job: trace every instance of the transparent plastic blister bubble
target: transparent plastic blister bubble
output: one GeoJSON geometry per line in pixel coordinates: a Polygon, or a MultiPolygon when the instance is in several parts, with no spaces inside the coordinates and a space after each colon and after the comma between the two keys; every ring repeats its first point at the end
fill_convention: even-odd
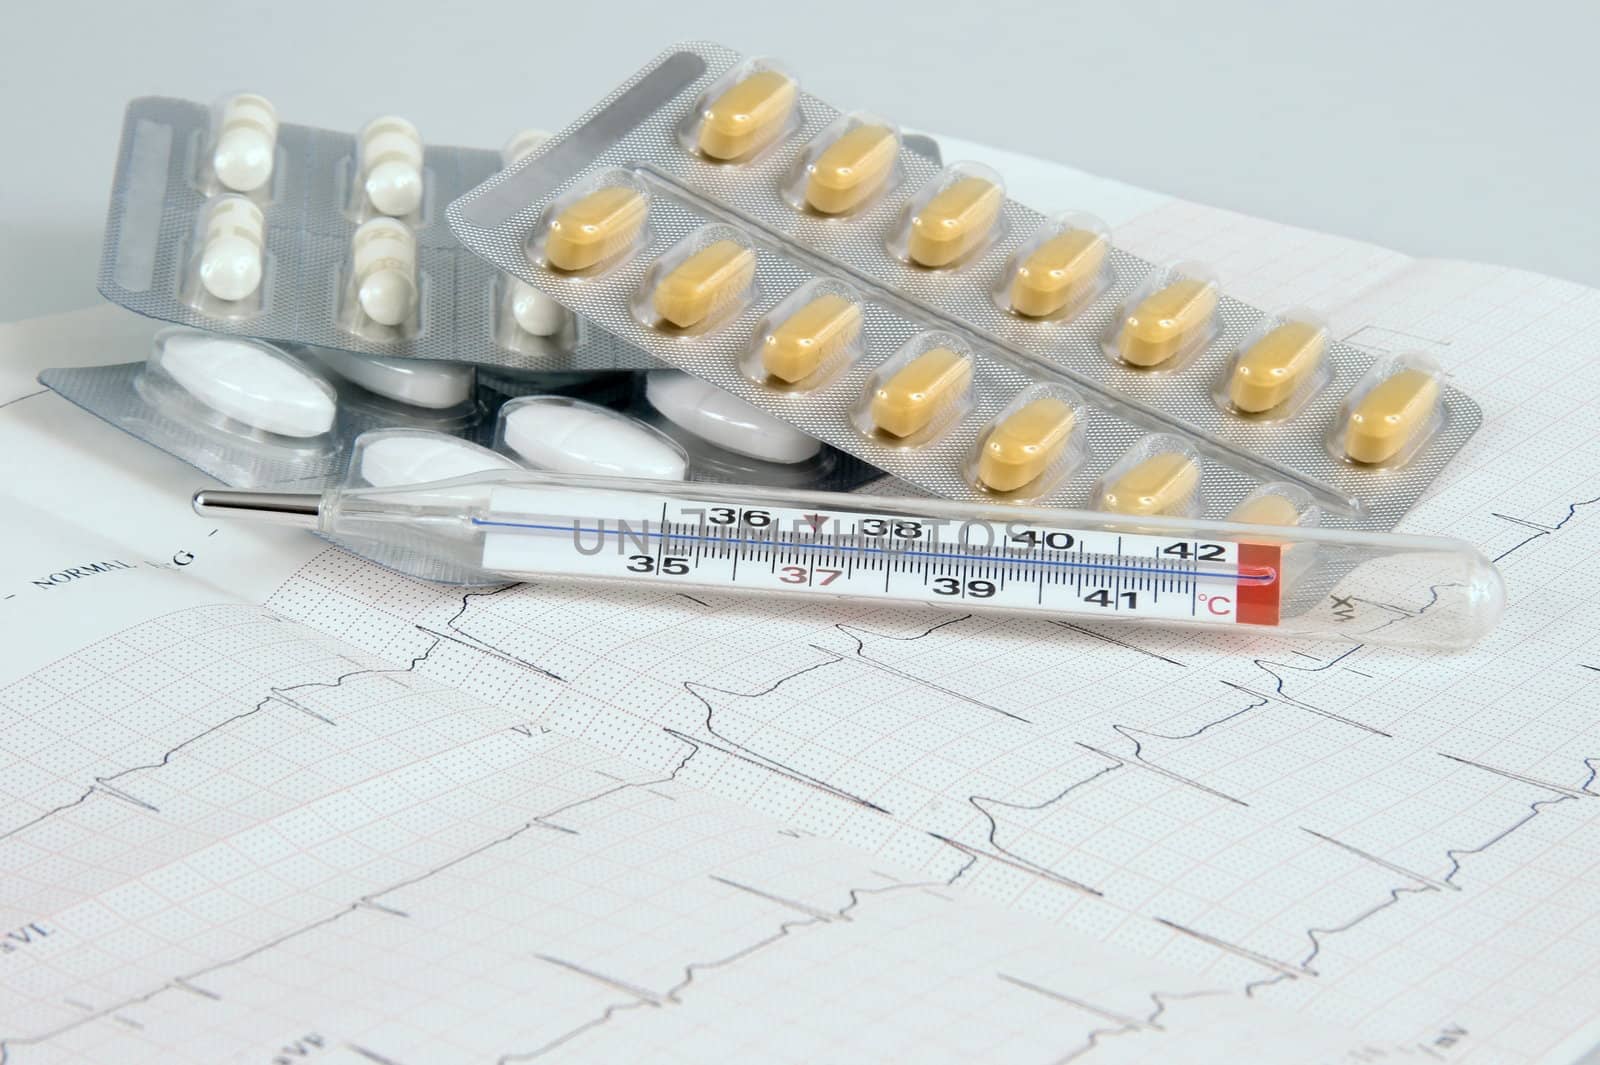
{"type": "Polygon", "coordinates": [[[574,314],[558,302],[525,281],[507,274],[499,274],[493,280],[490,298],[493,307],[495,343],[504,350],[524,355],[530,364],[537,365],[560,357],[562,353],[577,350],[582,342],[581,325],[574,314]]]}
{"type": "Polygon", "coordinates": [[[669,335],[691,335],[717,329],[758,297],[756,249],[746,232],[737,226],[715,223],[696,229],[649,266],[630,306],[635,319],[641,324],[669,335]]]}
{"type": "Polygon", "coordinates": [[[213,107],[203,152],[198,154],[198,182],[206,194],[228,192],[244,194],[262,202],[272,200],[272,179],[278,168],[278,123],[275,109],[267,98],[254,93],[238,93],[222,98],[213,107]]]}
{"type": "Polygon", "coordinates": [[[180,295],[184,302],[209,317],[232,320],[247,319],[261,314],[263,281],[272,266],[266,250],[264,214],[257,204],[243,195],[228,193],[209,198],[197,216],[183,271],[183,285],[180,295]]]}
{"type": "Polygon", "coordinates": [[[1293,308],[1264,317],[1237,348],[1213,386],[1213,398],[1220,407],[1243,418],[1261,422],[1282,422],[1293,418],[1311,397],[1327,385],[1331,375],[1326,359],[1330,336],[1326,322],[1321,316],[1306,308],[1293,308]]]}
{"type": "Polygon", "coordinates": [[[979,256],[1005,234],[1000,212],[1005,202],[1004,179],[993,169],[976,162],[957,162],[950,165],[915,193],[886,242],[889,253],[905,262],[932,270],[955,269],[979,256]]]}
{"type": "Polygon", "coordinates": [[[996,307],[1031,320],[1062,321],[1075,317],[1087,303],[1104,291],[1111,281],[1111,233],[1101,220],[1083,212],[1067,212],[1057,215],[1039,229],[1011,257],[991,290],[996,307]]]}
{"type": "Polygon", "coordinates": [[[433,212],[424,210],[432,180],[425,163],[424,143],[416,126],[402,116],[388,115],[372,119],[357,133],[354,156],[346,159],[346,212],[354,222],[364,222],[378,216],[400,219],[412,225],[422,225],[433,212]]]}
{"type": "Polygon", "coordinates": [[[361,224],[352,234],[349,257],[342,268],[338,319],[341,330],[371,342],[382,343],[414,339],[422,333],[423,292],[437,282],[419,270],[416,236],[406,222],[390,217],[375,217],[361,224]]]}
{"type": "Polygon", "coordinates": [[[291,349],[293,353],[308,359],[350,386],[340,389],[340,403],[347,409],[359,409],[378,419],[444,431],[466,430],[484,416],[484,404],[479,400],[476,368],[468,364],[359,355],[341,350],[305,346],[291,349]]]}
{"type": "MultiPolygon", "coordinates": [[[[716,45],[687,43],[664,53],[544,147],[449,205],[446,217],[466,247],[552,296],[589,322],[924,491],[953,498],[1088,509],[1109,466],[1141,439],[1158,433],[1179,437],[1200,457],[1205,514],[1220,518],[1265,483],[1284,483],[1308,494],[1327,524],[1391,528],[1477,428],[1482,414],[1469,397],[1445,385],[1436,430],[1392,463],[1353,461],[1331,442],[1343,424],[1340,406],[1373,364],[1373,356],[1327,334],[1316,366],[1271,407],[1251,411],[1229,399],[1225,382],[1276,321],[1312,322],[1298,310],[1274,317],[1227,295],[1226,280],[1191,264],[1151,264],[1117,247],[1101,225],[1083,216],[1046,217],[1005,196],[1001,176],[978,165],[943,166],[901,144],[885,184],[855,206],[847,195],[820,208],[803,197],[829,148],[853,130],[888,121],[862,112],[845,114],[801,90],[786,123],[761,117],[782,112],[782,79],[768,78],[740,113],[779,134],[755,151],[707,155],[698,136],[708,107],[761,66],[716,45]],[[996,493],[973,473],[979,444],[1004,409],[1029,389],[1058,386],[1080,397],[1081,460],[1043,489],[996,493]],[[637,314],[644,280],[680,242],[717,225],[737,230],[756,254],[752,290],[734,312],[709,326],[659,328],[660,318],[637,314]],[[924,440],[862,427],[886,361],[915,336],[933,331],[951,334],[972,357],[971,407],[924,440]],[[554,205],[601,180],[632,184],[643,211],[635,243],[589,275],[554,270],[536,250],[554,205]],[[808,319],[802,313],[820,292],[837,297],[808,319]],[[793,334],[814,343],[784,345],[783,323],[800,321],[793,334]],[[824,347],[845,357],[813,359],[811,352],[824,347]]],[[[853,150],[882,168],[865,133],[853,150]]],[[[1263,402],[1239,386],[1245,404],[1263,402]]]]}
{"type": "Polygon", "coordinates": [[[820,488],[837,491],[855,488],[882,475],[857,459],[828,446],[701,379],[677,370],[656,370],[644,374],[642,387],[628,411],[676,441],[689,456],[689,479],[803,489],[820,488]]]}
{"type": "Polygon", "coordinates": [[[1187,439],[1173,434],[1153,434],[1139,440],[1112,463],[1097,483],[1094,495],[1096,509],[1111,513],[1133,516],[1199,517],[1206,513],[1203,498],[1203,457],[1187,439]]]}
{"type": "Polygon", "coordinates": [[[1304,490],[1295,485],[1272,481],[1254,490],[1229,513],[1226,520],[1239,523],[1257,525],[1290,526],[1304,528],[1320,526],[1322,518],[1321,510],[1304,490]]]}
{"type": "Polygon", "coordinates": [[[757,326],[755,339],[741,354],[739,364],[747,379],[775,389],[805,392],[824,386],[864,355],[863,334],[864,312],[862,295],[847,283],[830,277],[805,283],[782,300],[757,326]]]}
{"type": "Polygon", "coordinates": [[[1084,425],[1086,407],[1079,395],[1068,387],[1056,383],[1029,387],[1014,398],[985,428],[968,464],[968,478],[983,490],[1001,498],[1023,501],[1041,498],[1083,463],[1086,456],[1084,425]]]}
{"type": "Polygon", "coordinates": [[[861,111],[839,117],[807,144],[781,189],[784,197],[796,210],[839,219],[859,212],[901,181],[899,161],[903,138],[898,125],[861,111]]]}
{"type": "Polygon", "coordinates": [[[688,473],[689,455],[676,441],[639,420],[612,409],[565,396],[530,396],[508,401],[499,412],[494,448],[530,467],[568,473],[625,476],[665,480],[684,480],[688,473]]]}
{"type": "Polygon", "coordinates": [[[1405,466],[1437,433],[1443,420],[1444,373],[1436,360],[1423,353],[1405,353],[1377,362],[1345,399],[1326,439],[1331,453],[1354,465],[1388,470],[1405,466]]]}
{"type": "Polygon", "coordinates": [[[153,351],[137,387],[149,402],[246,441],[315,453],[325,453],[332,445],[338,395],[328,381],[271,344],[204,335],[185,330],[164,330],[155,337],[153,351]]]}
{"type": "MultiPolygon", "coordinates": [[[[374,120],[355,135],[282,123],[265,97],[240,92],[212,106],[165,98],[136,98],[125,114],[100,263],[99,289],[111,301],[151,317],[226,334],[387,356],[530,367],[548,372],[645,368],[653,363],[646,354],[601,330],[579,331],[571,312],[543,292],[485,266],[455,240],[443,218],[445,204],[501,169],[501,152],[424,144],[413,125],[397,115],[374,120]],[[372,249],[357,250],[357,234],[365,241],[381,235],[382,259],[411,260],[411,267],[386,265],[376,281],[367,272],[372,249]],[[413,292],[399,278],[411,276],[413,292]]],[[[518,151],[537,150],[535,130],[518,151]]]]}
{"type": "Polygon", "coordinates": [[[603,273],[648,242],[647,219],[650,193],[647,186],[630,172],[616,170],[599,173],[554,201],[546,211],[529,250],[530,258],[556,272],[577,278],[603,273]]]}
{"type": "Polygon", "coordinates": [[[1220,287],[1213,270],[1203,264],[1186,261],[1151,269],[1136,290],[1118,309],[1113,329],[1106,336],[1107,355],[1136,370],[1153,373],[1175,373],[1184,369],[1217,336],[1220,287]]]}
{"type": "Polygon", "coordinates": [[[874,372],[853,411],[853,422],[863,435],[897,448],[919,448],[935,441],[975,406],[975,359],[964,338],[942,331],[927,331],[912,337],[874,372]]]}
{"type": "Polygon", "coordinates": [[[799,81],[782,64],[767,58],[753,58],[740,63],[708,85],[678,132],[683,148],[718,163],[748,162],[798,127],[799,81]]]}
{"type": "Polygon", "coordinates": [[[486,471],[522,468],[514,460],[489,448],[444,432],[422,429],[393,428],[364,431],[353,443],[343,484],[348,486],[388,487],[432,482],[486,471]]]}

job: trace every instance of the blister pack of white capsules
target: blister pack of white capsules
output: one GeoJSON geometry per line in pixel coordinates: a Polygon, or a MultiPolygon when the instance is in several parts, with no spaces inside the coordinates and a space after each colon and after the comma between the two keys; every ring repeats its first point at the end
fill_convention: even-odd
{"type": "Polygon", "coordinates": [[[444,204],[541,144],[545,134],[530,130],[513,138],[503,151],[425,145],[415,125],[397,115],[374,119],[354,135],[279,122],[270,101],[255,94],[235,94],[212,106],[170,98],[137,98],[126,109],[99,272],[99,291],[113,302],[150,317],[222,333],[392,357],[494,364],[551,371],[646,368],[649,357],[600,330],[587,330],[561,305],[463,250],[444,223],[444,204]]]}
{"type": "Polygon", "coordinates": [[[718,45],[688,44],[663,53],[564,132],[449,206],[449,222],[462,244],[620,338],[932,494],[1109,510],[1389,529],[1479,426],[1481,411],[1422,354],[1380,359],[1336,339],[1312,310],[1259,310],[1228,296],[1226,282],[1198,263],[1150,263],[1119,249],[1107,227],[1080,213],[1048,218],[1005,196],[1003,176],[978,163],[935,164],[908,151],[894,122],[865,112],[841,112],[802,90],[799,75],[773,60],[743,58],[718,45]]]}
{"type": "Polygon", "coordinates": [[[681,371],[558,373],[478,369],[468,364],[362,355],[335,349],[293,347],[175,327],[158,332],[146,361],[117,365],[46,370],[40,381],[90,413],[236,487],[314,490],[354,477],[367,484],[416,483],[499,466],[847,491],[881,475],[875,470],[681,371]],[[392,435],[376,452],[361,446],[376,430],[392,435]],[[498,456],[489,466],[471,466],[493,446],[498,456]]]}

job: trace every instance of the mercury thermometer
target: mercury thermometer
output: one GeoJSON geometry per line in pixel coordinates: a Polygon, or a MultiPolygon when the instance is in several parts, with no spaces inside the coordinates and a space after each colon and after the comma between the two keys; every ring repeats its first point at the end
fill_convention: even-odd
{"type": "Polygon", "coordinates": [[[773,593],[1006,612],[1039,617],[1168,623],[1303,637],[1440,648],[1466,648],[1494,626],[1503,608],[1504,588],[1495,566],[1469,543],[1450,538],[909,498],[504,470],[398,487],[338,487],[317,495],[204,489],[193,497],[201,515],[251,517],[304,525],[402,574],[463,585],[565,577],[723,592],[773,593]]]}

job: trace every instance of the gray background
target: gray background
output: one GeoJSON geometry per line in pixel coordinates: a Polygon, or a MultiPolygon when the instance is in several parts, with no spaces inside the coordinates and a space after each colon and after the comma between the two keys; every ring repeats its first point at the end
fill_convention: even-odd
{"type": "Polygon", "coordinates": [[[499,2],[342,4],[288,0],[257,4],[187,1],[113,4],[13,3],[0,30],[0,145],[0,321],[88,305],[123,103],[137,94],[166,94],[207,100],[242,87],[268,94],[285,120],[350,130],[381,111],[409,115],[432,142],[498,147],[517,127],[561,127],[668,42],[698,36],[786,59],[815,92],[846,108],[872,109],[912,126],[1022,151],[1194,200],[1388,245],[1414,255],[1470,258],[1526,267],[1600,286],[1600,147],[1595,110],[1600,101],[1600,3],[1548,2],[1241,3],[1222,0],[1156,3],[942,0],[877,6],[858,0],[722,3],[664,0],[648,4],[499,2]]]}

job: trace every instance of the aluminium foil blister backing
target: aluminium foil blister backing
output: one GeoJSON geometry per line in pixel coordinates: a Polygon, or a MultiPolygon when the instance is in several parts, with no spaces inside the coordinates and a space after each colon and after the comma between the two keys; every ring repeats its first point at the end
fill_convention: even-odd
{"type": "Polygon", "coordinates": [[[125,113],[99,270],[98,289],[109,300],[149,317],[222,333],[387,356],[459,361],[553,372],[645,368],[655,363],[641,351],[573,321],[550,337],[520,332],[507,309],[512,280],[460,247],[444,221],[445,204],[501,168],[501,154],[493,150],[427,145],[423,149],[423,196],[419,209],[402,219],[416,239],[416,310],[402,328],[351,326],[350,292],[353,236],[360,225],[382,215],[361,204],[356,189],[357,139],[354,135],[286,123],[276,126],[276,164],[267,183],[247,196],[229,192],[209,171],[207,150],[214,114],[208,105],[179,99],[147,97],[132,100],[125,113]],[[194,265],[204,239],[206,214],[222,202],[243,200],[261,211],[264,264],[258,290],[232,303],[211,298],[195,283],[194,265]]]}

